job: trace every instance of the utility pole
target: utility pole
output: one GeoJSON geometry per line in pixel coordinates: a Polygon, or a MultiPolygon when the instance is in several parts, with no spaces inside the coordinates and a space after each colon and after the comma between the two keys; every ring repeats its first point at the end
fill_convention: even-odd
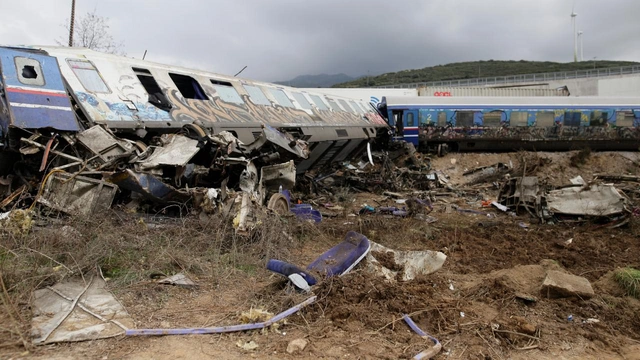
{"type": "Polygon", "coordinates": [[[75,0],[72,0],[71,11],[70,21],[69,32],[69,41],[68,46],[71,47],[73,46],[73,40],[75,13],[75,0]]]}

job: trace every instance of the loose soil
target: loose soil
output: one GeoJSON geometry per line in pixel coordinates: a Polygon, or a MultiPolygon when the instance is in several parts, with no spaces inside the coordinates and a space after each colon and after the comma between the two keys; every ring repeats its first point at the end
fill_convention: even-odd
{"type": "MultiPolygon", "coordinates": [[[[18,334],[28,328],[29,296],[3,297],[15,301],[0,305],[17,307],[25,323],[19,325],[6,314],[0,315],[0,358],[73,359],[77,358],[174,359],[178,358],[271,359],[407,359],[433,345],[410,330],[401,317],[407,313],[421,329],[440,340],[444,347],[435,359],[640,359],[640,300],[627,296],[614,279],[613,271],[622,267],[640,268],[640,218],[634,217],[626,227],[609,229],[593,223],[541,224],[527,217],[512,217],[495,209],[481,209],[481,201],[494,199],[498,192],[491,183],[478,183],[479,195],[438,198],[430,215],[439,220],[431,225],[422,220],[373,215],[353,216],[365,203],[374,206],[395,206],[395,201],[378,194],[352,193],[339,204],[346,210],[316,225],[302,224],[288,218],[281,223],[266,225],[261,235],[250,240],[233,239],[216,245],[215,252],[207,246],[217,225],[194,223],[164,224],[160,227],[146,226],[137,218],[120,214],[115,222],[121,226],[103,229],[71,223],[87,245],[96,237],[105,236],[107,246],[127,244],[127,261],[112,256],[110,262],[85,256],[87,264],[112,265],[108,284],[140,328],[210,327],[237,324],[241,313],[254,307],[278,314],[311,296],[297,292],[282,278],[263,268],[269,258],[282,259],[303,267],[343,238],[347,231],[356,230],[384,246],[399,250],[438,250],[448,255],[444,267],[435,273],[406,282],[384,281],[360,265],[344,276],[324,280],[312,289],[318,300],[290,317],[276,329],[215,335],[129,337],[24,348],[18,334]],[[597,296],[587,300],[576,298],[547,299],[539,290],[547,270],[560,270],[589,279],[597,296]],[[148,277],[156,270],[166,273],[185,271],[200,285],[196,290],[158,284],[148,277]],[[450,211],[450,204],[496,214],[497,226],[478,226],[487,216],[450,211]],[[287,343],[296,338],[305,338],[310,344],[299,354],[287,354],[287,343]],[[139,256],[146,243],[160,239],[155,250],[139,256]],[[249,351],[237,346],[253,340],[259,348],[249,351]]],[[[591,153],[577,169],[570,164],[571,153],[513,153],[509,154],[453,154],[432,160],[432,166],[446,173],[454,187],[463,187],[470,180],[461,173],[470,168],[502,162],[518,167],[524,155],[529,164],[538,163],[534,173],[549,184],[560,185],[579,174],[589,182],[596,173],[636,174],[638,153],[591,153]],[[550,161],[535,162],[540,156],[550,161]]],[[[39,242],[54,241],[71,255],[79,243],[51,234],[26,240],[21,244],[45,253],[39,242]]],[[[14,269],[0,266],[7,288],[18,289],[22,281],[8,272],[14,269]]],[[[393,253],[375,253],[379,262],[391,266],[393,253]]],[[[3,240],[1,249],[11,249],[16,240],[3,240]]],[[[71,258],[54,257],[59,263],[72,264],[71,258]]],[[[49,277],[41,286],[59,280],[49,277]]],[[[39,267],[56,265],[43,261],[39,267]]]]}

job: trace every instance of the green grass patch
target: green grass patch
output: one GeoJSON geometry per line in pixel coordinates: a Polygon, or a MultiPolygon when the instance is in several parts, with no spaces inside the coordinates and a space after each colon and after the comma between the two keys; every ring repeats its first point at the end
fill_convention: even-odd
{"type": "Polygon", "coordinates": [[[615,272],[614,277],[618,284],[626,291],[627,295],[632,296],[636,298],[640,298],[640,270],[628,267],[626,268],[620,269],[615,272]]]}

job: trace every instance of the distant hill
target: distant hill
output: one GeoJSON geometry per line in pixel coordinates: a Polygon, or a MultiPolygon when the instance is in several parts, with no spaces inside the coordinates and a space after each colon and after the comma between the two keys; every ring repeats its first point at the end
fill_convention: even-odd
{"type": "Polygon", "coordinates": [[[463,62],[409,70],[387,73],[377,76],[366,78],[362,78],[334,85],[333,87],[350,88],[363,87],[376,86],[435,81],[465,79],[474,78],[553,72],[583,70],[596,68],[604,68],[636,65],[640,63],[624,61],[605,61],[605,60],[564,63],[529,61],[522,60],[518,61],[499,61],[489,60],[487,61],[463,62]]]}
{"type": "Polygon", "coordinates": [[[330,75],[328,74],[310,75],[304,75],[298,76],[291,80],[287,81],[281,81],[275,82],[278,84],[302,88],[315,88],[320,87],[325,88],[334,86],[336,84],[343,83],[351,81],[356,80],[356,78],[355,78],[342,73],[330,75]]]}

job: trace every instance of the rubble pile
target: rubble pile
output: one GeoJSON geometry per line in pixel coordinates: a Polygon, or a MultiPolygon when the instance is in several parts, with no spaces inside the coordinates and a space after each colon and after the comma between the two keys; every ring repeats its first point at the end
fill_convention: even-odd
{"type": "Polygon", "coordinates": [[[181,214],[193,210],[207,214],[222,212],[226,215],[235,215],[234,225],[240,233],[252,228],[252,209],[266,205],[281,212],[289,210],[289,200],[281,194],[283,189],[292,189],[295,185],[295,160],[304,159],[308,156],[307,142],[295,140],[271,127],[265,125],[252,144],[244,144],[231,133],[224,131],[215,135],[208,134],[194,124],[181,133],[163,135],[149,139],[146,143],[121,138],[106,128],[97,125],[74,135],[46,138],[38,134],[20,140],[23,145],[19,150],[25,160],[16,162],[13,172],[1,178],[0,191],[2,196],[1,209],[22,208],[33,209],[36,204],[43,205],[46,210],[73,215],[88,215],[105,211],[116,200],[130,210],[152,210],[181,214]]]}

